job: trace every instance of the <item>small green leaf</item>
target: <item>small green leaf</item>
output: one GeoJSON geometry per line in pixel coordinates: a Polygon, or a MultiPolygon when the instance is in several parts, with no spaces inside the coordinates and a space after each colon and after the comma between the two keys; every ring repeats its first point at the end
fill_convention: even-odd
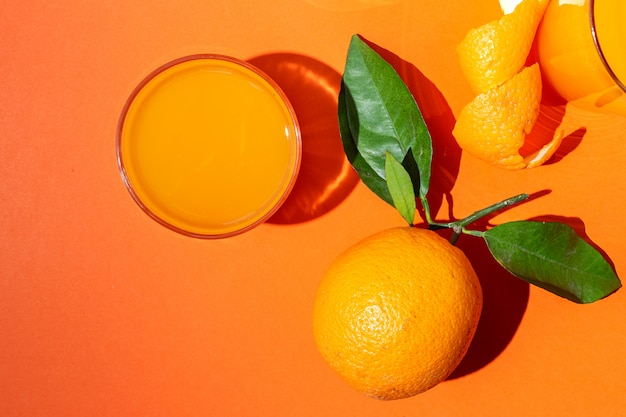
{"type": "Polygon", "coordinates": [[[385,180],[386,151],[391,153],[397,161],[403,161],[410,176],[413,187],[421,197],[425,197],[429,188],[431,174],[432,152],[431,138],[421,113],[409,89],[391,65],[355,34],[352,39],[348,52],[339,101],[339,116],[340,130],[345,151],[349,159],[367,186],[389,204],[394,204],[386,187],[381,187],[385,180]]]}
{"type": "Polygon", "coordinates": [[[412,182],[409,174],[403,166],[390,152],[386,152],[386,161],[385,168],[387,183],[394,205],[410,226],[413,225],[414,218],[416,210],[416,204],[415,195],[412,182]]]}
{"type": "Polygon", "coordinates": [[[590,303],[606,297],[621,287],[621,282],[609,264],[597,250],[583,239],[568,225],[557,222],[518,221],[499,225],[484,232],[483,236],[492,254],[501,265],[516,276],[565,298],[581,303],[590,303]]]}

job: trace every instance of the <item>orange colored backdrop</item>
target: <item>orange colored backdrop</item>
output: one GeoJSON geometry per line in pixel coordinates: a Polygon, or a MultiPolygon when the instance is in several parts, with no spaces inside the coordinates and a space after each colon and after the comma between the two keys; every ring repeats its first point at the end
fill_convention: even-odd
{"type": "Polygon", "coordinates": [[[539,129],[548,133],[560,124],[571,134],[552,164],[529,171],[503,172],[459,152],[450,135],[455,116],[473,96],[460,73],[454,48],[468,29],[500,16],[497,0],[390,0],[365,9],[358,0],[103,1],[69,0],[61,2],[5,0],[0,15],[0,237],[0,415],[5,416],[459,416],[626,416],[626,291],[589,306],[576,305],[526,285],[503,272],[471,236],[460,239],[482,279],[486,299],[479,330],[466,359],[449,380],[416,398],[384,403],[355,393],[328,368],[314,348],[310,325],[312,298],[323,272],[336,255],[359,239],[381,229],[402,224],[402,218],[359,183],[342,156],[335,119],[336,94],[350,36],[356,32],[398,56],[390,55],[415,93],[435,138],[436,168],[432,197],[440,218],[461,217],[498,200],[524,191],[537,197],[490,220],[495,224],[506,220],[557,217],[573,225],[607,253],[621,276],[626,272],[626,256],[622,249],[626,187],[624,135],[626,119],[582,113],[553,100],[544,104],[539,129]],[[121,182],[115,159],[115,128],[125,99],[142,77],[158,66],[180,56],[199,52],[224,54],[250,60],[272,75],[289,95],[302,123],[304,146],[303,169],[291,199],[271,221],[246,234],[226,240],[204,241],[182,237],[156,224],[137,207],[121,182]]]}

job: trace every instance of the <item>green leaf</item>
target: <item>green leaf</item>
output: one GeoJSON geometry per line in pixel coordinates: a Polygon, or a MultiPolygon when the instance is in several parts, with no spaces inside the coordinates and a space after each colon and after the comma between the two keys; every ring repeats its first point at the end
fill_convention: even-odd
{"type": "Polygon", "coordinates": [[[340,132],[345,153],[349,161],[365,185],[373,191],[377,195],[389,204],[393,206],[393,201],[388,189],[385,178],[371,168],[359,152],[351,132],[347,114],[348,108],[354,110],[354,104],[347,105],[348,100],[352,103],[349,94],[346,94],[345,87],[342,82],[338,100],[338,116],[340,132]]]}
{"type": "Polygon", "coordinates": [[[548,290],[558,295],[579,303],[590,303],[606,297],[621,287],[621,282],[609,264],[597,250],[583,239],[568,225],[557,222],[518,221],[499,225],[484,232],[483,236],[491,252],[497,261],[514,275],[530,283],[548,290]]]}
{"type": "Polygon", "coordinates": [[[355,34],[352,39],[348,52],[338,107],[340,130],[346,154],[365,184],[384,200],[393,205],[386,183],[385,165],[387,151],[398,161],[402,161],[410,176],[414,191],[421,197],[425,197],[429,188],[431,174],[432,152],[431,138],[421,113],[409,89],[391,65],[355,34]]]}
{"type": "Polygon", "coordinates": [[[386,152],[386,161],[385,168],[387,183],[394,205],[410,226],[413,225],[414,218],[416,210],[416,204],[415,195],[412,182],[409,174],[403,166],[390,152],[386,152]]]}

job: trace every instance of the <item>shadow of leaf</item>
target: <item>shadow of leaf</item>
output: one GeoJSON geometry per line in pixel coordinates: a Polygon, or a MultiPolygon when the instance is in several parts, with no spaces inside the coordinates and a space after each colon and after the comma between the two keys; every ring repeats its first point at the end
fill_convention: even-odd
{"type": "Polygon", "coordinates": [[[262,70],[278,84],[288,98],[293,107],[301,129],[302,145],[302,157],[300,170],[295,184],[289,196],[280,208],[267,222],[275,224],[294,224],[308,221],[327,213],[343,201],[359,182],[358,177],[345,157],[339,133],[337,117],[337,104],[341,75],[329,66],[313,58],[293,53],[274,53],[254,57],[247,61],[262,70]]]}

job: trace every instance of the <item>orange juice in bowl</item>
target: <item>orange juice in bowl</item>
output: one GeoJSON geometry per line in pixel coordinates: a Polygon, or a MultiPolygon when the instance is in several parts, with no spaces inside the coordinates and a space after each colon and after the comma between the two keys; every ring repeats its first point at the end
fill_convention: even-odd
{"type": "Polygon", "coordinates": [[[201,238],[227,237],[244,232],[262,223],[274,213],[286,198],[294,184],[300,164],[301,146],[300,132],[296,117],[288,100],[273,80],[251,65],[233,58],[215,55],[195,55],[179,59],[162,66],[144,79],[131,95],[125,106],[118,126],[117,139],[118,164],[125,184],[136,202],[148,215],[166,227],[189,236],[201,238]]]}

